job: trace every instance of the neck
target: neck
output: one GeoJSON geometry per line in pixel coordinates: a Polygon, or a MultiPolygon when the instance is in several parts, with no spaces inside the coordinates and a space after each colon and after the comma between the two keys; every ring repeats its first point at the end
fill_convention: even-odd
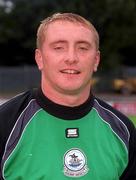
{"type": "Polygon", "coordinates": [[[78,106],[84,103],[88,98],[90,94],[90,88],[86,88],[84,91],[77,93],[64,93],[57,91],[55,91],[51,89],[44,86],[40,87],[42,88],[42,91],[45,96],[52,101],[58,104],[71,107],[78,106]]]}

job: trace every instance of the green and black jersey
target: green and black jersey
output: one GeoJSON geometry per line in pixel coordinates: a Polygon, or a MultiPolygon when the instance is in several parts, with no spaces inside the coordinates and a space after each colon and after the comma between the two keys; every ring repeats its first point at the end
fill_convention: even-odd
{"type": "Polygon", "coordinates": [[[136,131],[132,123],[122,114],[104,102],[91,95],[85,103],[76,107],[69,107],[56,104],[43,95],[42,91],[40,90],[32,90],[21,94],[13,98],[4,104],[0,106],[0,160],[1,166],[0,173],[1,179],[10,180],[68,180],[72,179],[89,180],[136,180],[136,131]]]}

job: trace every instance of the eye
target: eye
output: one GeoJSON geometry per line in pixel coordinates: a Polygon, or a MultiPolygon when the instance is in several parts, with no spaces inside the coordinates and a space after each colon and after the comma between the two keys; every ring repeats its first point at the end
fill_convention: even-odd
{"type": "Polygon", "coordinates": [[[55,51],[56,50],[64,49],[64,47],[60,46],[54,47],[55,51]]]}
{"type": "Polygon", "coordinates": [[[85,46],[80,46],[79,49],[83,51],[87,51],[89,49],[85,46]]]}
{"type": "Polygon", "coordinates": [[[84,50],[88,50],[88,48],[84,47],[80,47],[80,49],[84,50]]]}

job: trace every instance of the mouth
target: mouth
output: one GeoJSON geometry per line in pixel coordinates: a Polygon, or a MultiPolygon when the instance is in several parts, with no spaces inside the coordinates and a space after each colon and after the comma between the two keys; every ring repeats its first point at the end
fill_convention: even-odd
{"type": "Polygon", "coordinates": [[[80,71],[72,69],[66,69],[59,71],[64,74],[73,74],[71,75],[76,74],[80,74],[80,71]]]}

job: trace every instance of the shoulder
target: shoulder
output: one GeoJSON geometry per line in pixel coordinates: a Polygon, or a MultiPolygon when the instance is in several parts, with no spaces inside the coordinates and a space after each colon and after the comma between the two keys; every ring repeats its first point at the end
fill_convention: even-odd
{"type": "Polygon", "coordinates": [[[24,93],[19,94],[14,97],[10,99],[6,102],[4,104],[0,105],[0,113],[1,117],[2,115],[6,115],[9,111],[10,112],[16,111],[16,113],[18,109],[22,107],[22,108],[26,106],[25,105],[29,102],[33,95],[31,94],[33,94],[32,91],[28,91],[26,92],[22,92],[24,93]]]}
{"type": "Polygon", "coordinates": [[[99,110],[97,111],[102,111],[101,113],[108,115],[104,117],[107,118],[105,117],[109,118],[113,117],[112,120],[118,122],[118,123],[120,122],[125,125],[130,132],[132,131],[130,130],[133,130],[135,128],[133,124],[128,117],[116,109],[106,102],[105,102],[102,100],[98,98],[94,98],[95,103],[94,103],[96,107],[99,110]]]}
{"type": "Polygon", "coordinates": [[[0,106],[0,133],[1,139],[2,137],[6,139],[7,139],[8,136],[14,125],[17,120],[18,117],[23,110],[31,100],[33,97],[33,91],[29,91],[22,93],[12,98],[5,103],[0,106]]]}
{"type": "Polygon", "coordinates": [[[129,161],[127,166],[125,170],[120,178],[121,180],[130,179],[135,179],[136,177],[136,148],[135,144],[136,140],[136,129],[134,125],[128,117],[117,110],[107,103],[97,98],[94,98],[94,107],[102,118],[109,124],[112,129],[122,140],[125,144],[128,150],[129,161]]]}
{"type": "Polygon", "coordinates": [[[94,98],[94,107],[101,118],[106,124],[108,124],[114,133],[115,134],[123,141],[126,146],[126,147],[129,151],[130,142],[135,136],[134,134],[135,128],[133,124],[126,115],[122,114],[121,112],[114,108],[112,106],[105,102],[97,98],[94,98]]]}
{"type": "Polygon", "coordinates": [[[17,120],[20,115],[27,106],[32,99],[34,99],[34,91],[32,90],[25,92],[18,95],[12,98],[5,103],[1,105],[0,106],[0,162],[2,157],[2,156],[4,152],[6,142],[17,120]]]}

